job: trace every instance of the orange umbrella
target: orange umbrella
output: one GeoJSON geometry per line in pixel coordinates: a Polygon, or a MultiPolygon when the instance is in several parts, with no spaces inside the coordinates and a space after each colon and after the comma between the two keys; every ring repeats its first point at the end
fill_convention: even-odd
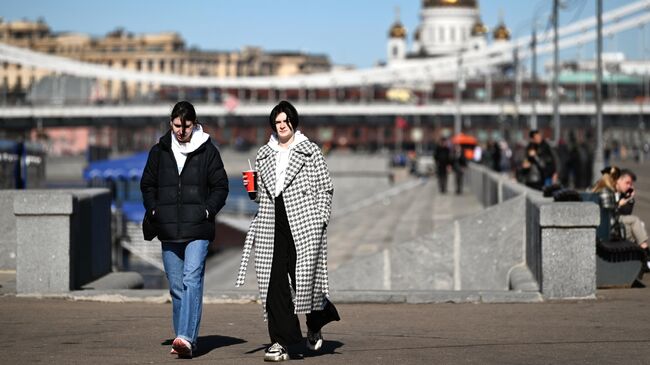
{"type": "Polygon", "coordinates": [[[452,143],[460,145],[476,145],[478,140],[474,137],[463,133],[460,133],[452,137],[452,143]]]}

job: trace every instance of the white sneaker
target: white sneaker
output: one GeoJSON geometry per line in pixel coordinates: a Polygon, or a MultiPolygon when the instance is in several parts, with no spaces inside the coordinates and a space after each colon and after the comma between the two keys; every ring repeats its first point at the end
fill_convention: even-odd
{"type": "Polygon", "coordinates": [[[277,362],[289,360],[289,356],[286,350],[283,346],[276,342],[265,351],[264,361],[277,362]]]}
{"type": "Polygon", "coordinates": [[[322,346],[323,340],[321,331],[313,332],[310,330],[308,330],[307,335],[307,346],[310,350],[315,351],[319,350],[322,346]]]}
{"type": "Polygon", "coordinates": [[[189,341],[179,337],[177,337],[172,344],[172,350],[171,354],[175,353],[178,357],[183,358],[192,358],[193,352],[193,348],[189,341]]]}

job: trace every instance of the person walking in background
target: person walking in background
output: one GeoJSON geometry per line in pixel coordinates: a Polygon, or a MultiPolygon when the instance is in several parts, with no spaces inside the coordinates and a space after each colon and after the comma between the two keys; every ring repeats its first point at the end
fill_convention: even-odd
{"type": "Polygon", "coordinates": [[[502,152],[498,141],[494,141],[489,143],[489,149],[491,157],[491,166],[493,170],[497,172],[501,172],[502,171],[501,166],[501,152],[502,152]]]}
{"type": "Polygon", "coordinates": [[[439,193],[445,194],[447,190],[448,171],[449,171],[451,164],[451,150],[447,138],[442,137],[436,147],[434,151],[434,158],[436,165],[436,173],[438,181],[439,193]]]}
{"type": "Polygon", "coordinates": [[[164,134],[156,145],[151,148],[141,180],[141,190],[146,211],[143,223],[143,232],[146,240],[151,240],[157,236],[162,243],[162,258],[172,300],[172,320],[175,336],[170,354],[185,358],[191,358],[196,349],[202,309],[205,262],[209,243],[215,238],[215,217],[225,204],[229,190],[227,175],[219,151],[197,121],[196,113],[192,104],[183,100],[174,106],[170,118],[170,131],[164,134]]]}
{"type": "Polygon", "coordinates": [[[464,172],[467,166],[467,160],[464,154],[464,149],[459,145],[454,145],[453,149],[454,148],[452,160],[452,167],[454,172],[455,178],[455,193],[458,195],[462,194],[463,184],[464,172]]]}
{"type": "MultiPolygon", "coordinates": [[[[576,149],[576,155],[577,159],[576,168],[576,178],[575,189],[586,189],[593,183],[593,177],[596,172],[592,169],[593,163],[593,154],[591,151],[591,147],[587,141],[584,138],[579,140],[576,149]]],[[[604,166],[609,166],[608,164],[604,166]]]]}
{"type": "MultiPolygon", "coordinates": [[[[264,316],[268,323],[268,331],[271,343],[264,355],[264,361],[284,361],[289,359],[289,346],[300,342],[303,338],[297,314],[307,314],[307,347],[311,350],[319,350],[323,343],[321,330],[327,323],[340,320],[337,310],[329,300],[326,233],[331,211],[333,186],[329,171],[319,147],[298,130],[299,117],[294,105],[282,100],[270,113],[269,121],[272,132],[269,142],[258,150],[255,163],[257,174],[257,190],[253,197],[259,204],[258,212],[251,223],[245,241],[236,286],[243,286],[251,250],[255,246],[255,266],[264,316]]],[[[249,183],[245,178],[244,185],[249,183]]]]}

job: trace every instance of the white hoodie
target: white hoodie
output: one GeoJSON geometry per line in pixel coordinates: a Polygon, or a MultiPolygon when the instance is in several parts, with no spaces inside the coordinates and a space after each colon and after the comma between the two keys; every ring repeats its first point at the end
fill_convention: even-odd
{"type": "Polygon", "coordinates": [[[209,135],[203,131],[202,126],[198,124],[194,127],[190,141],[186,143],[180,143],[177,139],[172,130],[171,132],[172,146],[172,150],[177,164],[178,170],[179,175],[180,175],[184,166],[188,154],[189,154],[197,149],[204,143],[209,139],[209,135]]]}
{"type": "Polygon", "coordinates": [[[308,138],[298,130],[295,131],[293,142],[286,149],[279,146],[279,142],[275,133],[272,134],[268,143],[269,147],[278,152],[276,155],[276,174],[275,197],[279,196],[283,190],[291,152],[293,148],[303,141],[308,141],[308,138]]]}

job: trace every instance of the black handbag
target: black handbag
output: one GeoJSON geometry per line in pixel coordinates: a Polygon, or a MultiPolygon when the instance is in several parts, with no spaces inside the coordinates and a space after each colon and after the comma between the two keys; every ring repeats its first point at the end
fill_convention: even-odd
{"type": "Polygon", "coordinates": [[[145,213],[142,224],[142,228],[144,239],[148,241],[152,241],[158,234],[155,223],[153,221],[152,216],[151,218],[147,212],[145,212],[145,213]]]}
{"type": "MultiPolygon", "coordinates": [[[[157,227],[155,223],[155,220],[152,214],[151,215],[152,211],[146,211],[143,218],[142,225],[143,236],[146,241],[152,241],[158,234],[157,227]]],[[[160,149],[158,152],[158,159],[161,155],[160,149]]]]}

